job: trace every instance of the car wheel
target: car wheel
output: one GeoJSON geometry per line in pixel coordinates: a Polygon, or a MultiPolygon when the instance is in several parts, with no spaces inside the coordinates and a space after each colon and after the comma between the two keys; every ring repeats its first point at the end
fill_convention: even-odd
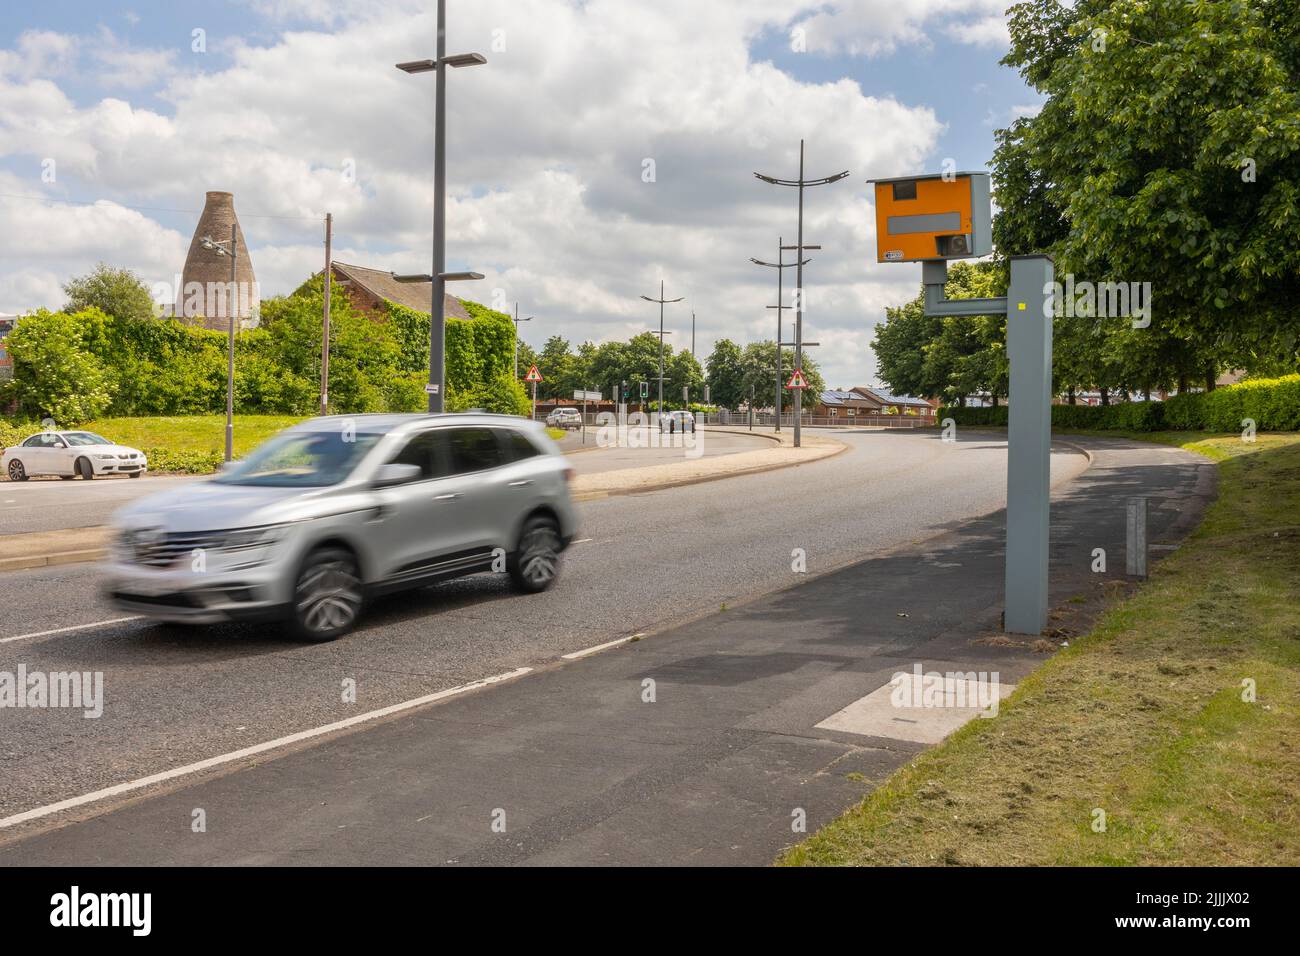
{"type": "Polygon", "coordinates": [[[296,578],[291,613],[291,622],[299,638],[313,642],[332,641],[352,629],[361,614],[364,592],[356,559],[350,551],[337,547],[324,547],[311,552],[304,561],[296,578]]]}
{"type": "Polygon", "coordinates": [[[129,473],[129,478],[139,478],[144,472],[137,471],[129,473]]]}
{"type": "Polygon", "coordinates": [[[8,474],[11,480],[16,481],[24,481],[28,480],[28,476],[21,461],[17,459],[12,459],[8,466],[8,474]]]}
{"type": "Polygon", "coordinates": [[[508,562],[508,570],[515,588],[524,593],[538,593],[547,589],[553,584],[558,573],[562,544],[558,527],[552,519],[537,515],[526,522],[521,532],[515,549],[508,562]]]}
{"type": "Polygon", "coordinates": [[[95,477],[93,467],[88,459],[83,457],[76,460],[75,469],[80,476],[85,480],[91,480],[95,477]]]}

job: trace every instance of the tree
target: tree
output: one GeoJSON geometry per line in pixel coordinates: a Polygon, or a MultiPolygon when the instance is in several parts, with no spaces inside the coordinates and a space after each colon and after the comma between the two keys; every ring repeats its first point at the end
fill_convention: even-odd
{"type": "Polygon", "coordinates": [[[734,410],[747,398],[748,391],[744,381],[744,371],[740,346],[726,338],[717,340],[707,363],[708,367],[707,380],[709,385],[711,402],[719,406],[734,410]]]}
{"type": "Polygon", "coordinates": [[[60,427],[74,426],[94,418],[108,408],[112,398],[111,377],[98,358],[85,345],[85,327],[108,318],[96,308],[75,314],[53,313],[43,310],[25,317],[6,338],[5,346],[13,358],[13,380],[7,391],[17,400],[20,414],[36,418],[50,418],[60,427]]]}
{"type": "MultiPolygon", "coordinates": [[[[1145,378],[1148,387],[1163,378],[1209,377],[1222,365],[1257,367],[1297,363],[1300,286],[1300,94],[1300,4],[1260,0],[1081,0],[1070,9],[1050,0],[1026,0],[1011,8],[1011,48],[1005,60],[1048,97],[1040,113],[1001,132],[993,166],[1000,211],[994,237],[1001,253],[1051,252],[1058,270],[1090,281],[1150,281],[1157,304],[1151,327],[1122,332],[1121,341],[1162,340],[1143,344],[1146,357],[1163,363],[1155,368],[1145,360],[1119,372],[1122,379],[1145,378]]],[[[1121,349],[1108,342],[1103,351],[1117,357],[1121,349]]],[[[1114,370],[1100,368],[1097,378],[1108,378],[1114,370]]]]}
{"type": "Polygon", "coordinates": [[[101,262],[88,275],[71,278],[63,287],[69,301],[64,311],[68,313],[80,313],[96,307],[106,315],[121,320],[147,320],[155,317],[155,307],[148,288],[135,273],[127,269],[114,269],[101,262]]]}
{"type": "MultiPolygon", "coordinates": [[[[776,344],[772,339],[747,344],[741,354],[741,401],[748,402],[752,391],[756,408],[775,408],[777,384],[776,344]]],[[[805,351],[801,370],[808,385],[802,407],[809,413],[825,389],[825,385],[817,365],[809,353],[805,351]]],[[[793,373],[795,357],[793,349],[783,349],[781,384],[783,414],[794,412],[794,392],[784,387],[793,373]]]]}

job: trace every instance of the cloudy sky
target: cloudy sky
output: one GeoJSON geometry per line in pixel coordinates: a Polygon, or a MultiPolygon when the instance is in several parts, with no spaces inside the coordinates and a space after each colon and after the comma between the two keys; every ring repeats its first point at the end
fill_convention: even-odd
{"type": "MultiPolygon", "coordinates": [[[[995,130],[1036,105],[1036,96],[999,60],[1007,47],[1003,0],[449,0],[448,51],[484,53],[490,63],[449,76],[448,267],[485,273],[465,296],[537,316],[523,331],[534,347],[556,332],[574,341],[622,338],[657,325],[657,310],[637,297],[659,289],[687,300],[669,308],[670,344],[689,347],[691,310],[697,315],[697,353],[702,360],[721,336],[743,343],[774,336],[775,271],[752,266],[747,257],[774,258],[779,235],[794,241],[796,191],[756,181],[752,171],[794,177],[800,137],[806,139],[809,177],[850,170],[850,178],[806,193],[805,241],[824,245],[807,271],[806,333],[831,385],[871,384],[876,371],[868,343],[885,307],[915,294],[919,265],[877,266],[867,178],[939,170],[948,158],[960,169],[987,169],[995,130]]],[[[406,272],[427,272],[430,266],[433,77],[403,75],[392,64],[434,55],[433,0],[77,0],[23,0],[7,4],[0,30],[0,313],[61,306],[63,282],[103,261],[135,270],[150,283],[171,282],[180,270],[207,189],[232,191],[264,296],[288,292],[322,264],[323,214],[334,213],[336,260],[406,272]]]]}

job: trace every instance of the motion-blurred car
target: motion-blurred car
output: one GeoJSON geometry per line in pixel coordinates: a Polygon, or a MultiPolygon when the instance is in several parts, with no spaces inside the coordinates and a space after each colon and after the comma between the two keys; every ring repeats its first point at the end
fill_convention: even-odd
{"type": "Polygon", "coordinates": [[[46,431],[28,437],[18,445],[5,449],[0,459],[0,466],[12,481],[24,481],[33,476],[56,475],[65,480],[70,480],[78,475],[87,480],[102,476],[125,474],[135,479],[147,471],[146,455],[138,449],[116,444],[97,434],[85,431],[46,431]]]}
{"type": "Polygon", "coordinates": [[[695,417],[690,411],[672,411],[660,416],[659,421],[661,432],[677,433],[682,432],[695,432],[695,417]]]}
{"type": "Polygon", "coordinates": [[[546,417],[546,424],[551,427],[555,427],[567,429],[576,429],[582,426],[582,418],[580,413],[577,409],[569,408],[556,408],[546,417]]]}
{"type": "Polygon", "coordinates": [[[561,554],[575,535],[576,517],[568,486],[573,472],[540,423],[487,414],[364,415],[310,419],[279,434],[217,476],[136,501],[117,513],[106,586],[111,600],[125,610],[163,620],[204,623],[226,620],[283,620],[302,639],[327,642],[355,626],[369,597],[483,571],[507,572],[517,589],[530,594],[550,588],[558,573],[561,554]]]}

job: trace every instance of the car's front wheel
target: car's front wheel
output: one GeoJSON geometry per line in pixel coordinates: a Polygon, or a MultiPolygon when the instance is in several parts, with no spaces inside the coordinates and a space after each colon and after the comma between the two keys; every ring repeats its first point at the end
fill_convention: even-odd
{"type": "Polygon", "coordinates": [[[85,480],[92,480],[94,477],[94,469],[89,459],[83,457],[76,460],[75,471],[85,480]]]}
{"type": "Polygon", "coordinates": [[[554,582],[558,574],[560,555],[563,546],[559,529],[553,519],[539,515],[527,520],[521,532],[516,547],[508,561],[508,570],[515,588],[525,593],[537,593],[548,589],[554,582]]]}
{"type": "Polygon", "coordinates": [[[16,481],[26,481],[28,476],[21,461],[17,459],[12,459],[8,466],[8,474],[11,480],[16,481]]]}
{"type": "Polygon", "coordinates": [[[303,562],[296,579],[290,617],[294,630],[300,638],[313,642],[331,641],[351,630],[360,616],[363,604],[364,590],[356,558],[349,550],[339,547],[321,547],[310,553],[303,562]]]}

